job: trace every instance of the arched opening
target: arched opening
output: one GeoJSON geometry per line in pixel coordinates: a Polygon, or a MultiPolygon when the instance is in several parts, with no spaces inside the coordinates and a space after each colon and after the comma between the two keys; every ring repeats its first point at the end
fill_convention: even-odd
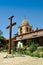
{"type": "Polygon", "coordinates": [[[26,27],[26,32],[28,32],[28,27],[26,27]]]}
{"type": "Polygon", "coordinates": [[[22,28],[20,28],[20,34],[22,34],[22,28]]]}

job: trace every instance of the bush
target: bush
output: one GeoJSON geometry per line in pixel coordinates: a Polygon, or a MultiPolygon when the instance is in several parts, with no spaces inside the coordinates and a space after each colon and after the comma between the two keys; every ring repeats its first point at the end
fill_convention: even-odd
{"type": "Polygon", "coordinates": [[[31,52],[27,51],[25,51],[26,56],[27,55],[30,55],[31,57],[31,52]]]}
{"type": "Polygon", "coordinates": [[[36,50],[37,49],[37,45],[34,43],[32,43],[29,48],[29,51],[32,52],[36,50]]]}
{"type": "Polygon", "coordinates": [[[15,50],[11,49],[11,53],[12,55],[15,54],[15,50]]]}
{"type": "Polygon", "coordinates": [[[35,53],[34,55],[33,53],[33,57],[40,57],[40,54],[39,53],[35,53]]]}
{"type": "Polygon", "coordinates": [[[24,54],[24,46],[23,48],[19,47],[18,49],[17,47],[17,52],[20,54],[24,54]]]}
{"type": "Polygon", "coordinates": [[[8,52],[8,50],[6,49],[1,50],[4,52],[8,52]]]}
{"type": "Polygon", "coordinates": [[[43,54],[42,54],[39,56],[43,58],[43,54]]]}
{"type": "Polygon", "coordinates": [[[41,51],[43,51],[43,46],[42,46],[38,49],[41,51]]]}

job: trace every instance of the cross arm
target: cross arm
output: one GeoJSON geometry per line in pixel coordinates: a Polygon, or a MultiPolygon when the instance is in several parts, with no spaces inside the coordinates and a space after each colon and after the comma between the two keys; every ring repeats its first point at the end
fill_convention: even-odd
{"type": "Polygon", "coordinates": [[[15,16],[12,16],[7,19],[11,19],[15,16]]]}
{"type": "MultiPolygon", "coordinates": [[[[11,27],[17,24],[15,23],[17,22],[14,22],[11,26],[11,27]]],[[[10,25],[6,27],[6,29],[10,28],[10,25]]]]}

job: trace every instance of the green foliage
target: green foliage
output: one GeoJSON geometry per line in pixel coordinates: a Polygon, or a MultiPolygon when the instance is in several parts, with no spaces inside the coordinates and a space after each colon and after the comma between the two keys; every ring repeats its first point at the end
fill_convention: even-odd
{"type": "Polygon", "coordinates": [[[43,51],[43,46],[42,46],[37,50],[42,51],[43,51]]]}
{"type": "Polygon", "coordinates": [[[0,37],[3,33],[0,29],[0,37]]]}
{"type": "Polygon", "coordinates": [[[20,54],[24,54],[23,53],[24,48],[19,47],[17,52],[20,54]]]}
{"type": "Polygon", "coordinates": [[[16,53],[15,52],[12,48],[11,53],[12,55],[16,53]]]}
{"type": "Polygon", "coordinates": [[[38,53],[36,53],[31,55],[34,57],[40,57],[40,54],[38,53]]]}
{"type": "Polygon", "coordinates": [[[5,49],[1,51],[5,52],[9,52],[8,51],[7,49],[5,49]]]}
{"type": "Polygon", "coordinates": [[[39,57],[39,58],[42,57],[43,58],[43,53],[36,52],[34,53],[35,50],[37,51],[36,49],[37,49],[37,45],[33,43],[33,44],[30,45],[33,47],[31,49],[32,49],[32,52],[30,51],[30,47],[27,46],[25,46],[21,48],[21,47],[17,48],[17,51],[14,50],[14,48],[11,50],[11,54],[15,54],[16,53],[21,55],[22,54],[28,55],[33,57],[39,57]],[[34,51],[33,49],[35,49],[34,51]],[[35,47],[35,48],[34,47],[35,47]],[[32,52],[33,52],[33,53],[32,52]]]}
{"type": "Polygon", "coordinates": [[[39,56],[43,58],[43,54],[42,54],[39,56]]]}
{"type": "Polygon", "coordinates": [[[34,44],[39,43],[39,39],[37,38],[32,38],[34,39],[29,39],[29,40],[32,45],[32,42],[36,43],[34,44]]]}
{"type": "Polygon", "coordinates": [[[26,56],[27,55],[31,55],[31,52],[27,51],[25,51],[26,56]]]}
{"type": "Polygon", "coordinates": [[[0,36],[0,48],[5,48],[6,46],[6,39],[2,36],[0,36]]]}
{"type": "Polygon", "coordinates": [[[0,51],[3,47],[4,49],[6,45],[6,38],[5,40],[4,36],[2,36],[3,33],[0,29],[0,51]]]}
{"type": "Polygon", "coordinates": [[[28,46],[26,45],[30,46],[30,40],[28,38],[27,40],[23,40],[20,42],[22,42],[24,46],[28,46]]]}
{"type": "Polygon", "coordinates": [[[29,51],[32,52],[36,50],[37,49],[37,45],[34,43],[32,43],[29,48],[29,51]]]}

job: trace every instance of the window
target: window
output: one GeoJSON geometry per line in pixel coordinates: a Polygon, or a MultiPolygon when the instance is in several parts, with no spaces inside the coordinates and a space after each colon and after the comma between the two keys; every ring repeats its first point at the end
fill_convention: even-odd
{"type": "Polygon", "coordinates": [[[26,32],[28,32],[28,27],[26,27],[26,32]]]}
{"type": "Polygon", "coordinates": [[[20,28],[20,33],[22,33],[22,28],[20,28]]]}

